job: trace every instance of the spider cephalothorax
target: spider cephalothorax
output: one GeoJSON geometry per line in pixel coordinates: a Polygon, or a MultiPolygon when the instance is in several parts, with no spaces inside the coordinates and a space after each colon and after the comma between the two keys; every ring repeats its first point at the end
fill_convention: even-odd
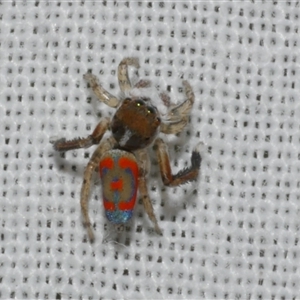
{"type": "Polygon", "coordinates": [[[150,102],[145,99],[134,99],[126,98],[118,109],[113,118],[111,124],[111,128],[113,136],[120,146],[121,148],[132,151],[146,147],[151,144],[157,135],[161,121],[157,108],[153,106],[150,102]]]}
{"type": "MultiPolygon", "coordinates": [[[[79,138],[71,140],[60,139],[54,142],[54,149],[58,151],[66,151],[74,149],[90,147],[95,144],[99,144],[92,156],[85,170],[81,193],[81,206],[84,224],[87,228],[90,241],[95,240],[88,212],[88,202],[92,173],[98,168],[102,183],[103,202],[107,218],[117,229],[123,228],[132,216],[138,191],[150,220],[154,223],[156,233],[161,233],[147,190],[146,180],[150,164],[146,148],[153,143],[157,156],[163,183],[168,186],[176,186],[196,179],[198,175],[201,161],[198,145],[191,154],[191,166],[180,171],[173,176],[166,145],[161,138],[156,137],[158,133],[175,134],[181,131],[187,123],[190,111],[194,101],[194,95],[191,87],[187,81],[183,81],[187,100],[182,103],[169,109],[168,114],[161,119],[158,111],[149,98],[137,97],[126,98],[122,101],[109,93],[99,84],[96,77],[91,74],[85,74],[84,78],[88,81],[98,99],[111,107],[118,108],[112,119],[102,119],[88,138],[79,138]],[[102,140],[104,133],[111,128],[112,136],[102,140]]],[[[139,68],[138,58],[124,58],[118,66],[118,76],[120,88],[123,93],[127,93],[133,88],[142,88],[148,86],[150,82],[141,80],[133,87],[128,76],[128,66],[139,68]]],[[[162,95],[162,101],[169,102],[166,95],[162,95]]]]}

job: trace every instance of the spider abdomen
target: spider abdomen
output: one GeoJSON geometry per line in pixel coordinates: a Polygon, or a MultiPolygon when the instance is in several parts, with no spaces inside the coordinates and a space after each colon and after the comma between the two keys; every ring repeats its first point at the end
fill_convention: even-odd
{"type": "Polygon", "coordinates": [[[134,155],[124,150],[115,149],[107,152],[102,156],[99,165],[99,170],[102,183],[103,202],[107,219],[112,223],[116,225],[128,222],[132,216],[136,200],[137,195],[139,170],[137,161],[134,155]]]}

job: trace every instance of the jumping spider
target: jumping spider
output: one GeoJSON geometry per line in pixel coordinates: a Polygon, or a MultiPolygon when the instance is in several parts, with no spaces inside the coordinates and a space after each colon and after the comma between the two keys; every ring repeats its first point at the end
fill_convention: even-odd
{"type": "MultiPolygon", "coordinates": [[[[99,169],[102,185],[103,200],[106,216],[111,223],[120,229],[131,218],[137,195],[137,189],[139,191],[144,207],[158,234],[161,233],[147,190],[146,177],[149,171],[149,160],[146,148],[153,143],[156,153],[163,183],[167,186],[177,186],[197,179],[201,161],[198,145],[191,154],[191,166],[179,171],[176,175],[172,174],[166,143],[162,139],[157,137],[159,132],[166,134],[175,134],[181,132],[187,123],[194,100],[194,96],[191,86],[187,81],[183,81],[186,96],[186,100],[182,103],[169,109],[167,115],[161,118],[157,109],[151,102],[149,98],[131,96],[121,100],[112,95],[103,88],[93,74],[88,73],[84,75],[98,99],[109,106],[117,109],[112,119],[105,118],[101,120],[92,133],[87,138],[78,138],[71,140],[60,139],[54,142],[54,149],[61,152],[76,149],[89,147],[96,144],[98,145],[85,170],[81,192],[81,206],[84,224],[87,230],[90,241],[94,242],[94,236],[88,211],[88,204],[92,174],[95,170],[99,169]],[[112,132],[112,136],[101,141],[102,137],[109,128],[112,132]]],[[[121,91],[128,94],[133,88],[142,88],[151,84],[147,81],[140,81],[133,87],[128,74],[128,66],[139,68],[139,62],[137,58],[124,58],[118,66],[118,80],[121,91]]]]}

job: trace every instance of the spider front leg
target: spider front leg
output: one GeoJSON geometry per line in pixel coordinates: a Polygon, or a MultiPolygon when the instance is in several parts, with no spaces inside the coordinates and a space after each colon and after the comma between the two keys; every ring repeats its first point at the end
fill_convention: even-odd
{"type": "Polygon", "coordinates": [[[56,141],[53,144],[54,149],[61,152],[82,148],[87,148],[100,142],[104,134],[109,127],[110,122],[108,118],[106,118],[99,122],[98,124],[91,135],[90,135],[86,138],[78,138],[71,140],[67,140],[63,138],[56,141]]]}
{"type": "Polygon", "coordinates": [[[149,219],[153,222],[155,229],[156,233],[161,235],[162,233],[155,215],[150,197],[149,196],[147,186],[146,177],[148,173],[149,169],[149,160],[148,155],[146,150],[139,150],[135,153],[139,163],[139,190],[145,210],[148,215],[149,219]]]}
{"type": "Polygon", "coordinates": [[[100,159],[103,154],[113,148],[115,144],[114,138],[109,138],[100,144],[93,154],[86,168],[84,173],[83,182],[81,190],[81,199],[80,201],[84,225],[87,229],[88,235],[90,242],[94,242],[94,235],[91,224],[88,211],[88,205],[92,175],[95,170],[99,165],[100,159]]]}
{"type": "Polygon", "coordinates": [[[98,80],[96,76],[90,73],[86,73],[83,77],[88,82],[92,89],[94,93],[100,101],[104,102],[107,105],[111,107],[115,108],[119,105],[120,101],[120,100],[111,94],[102,87],[98,80]]]}
{"type": "Polygon", "coordinates": [[[146,80],[142,79],[138,81],[134,86],[134,87],[139,89],[142,88],[149,88],[151,86],[151,82],[150,80],[146,80]]]}
{"type": "Polygon", "coordinates": [[[199,143],[192,152],[191,161],[191,166],[182,170],[180,170],[177,174],[173,175],[171,169],[169,157],[167,150],[166,144],[164,143],[162,139],[158,138],[155,142],[154,147],[157,155],[162,179],[163,183],[167,186],[176,186],[192,181],[196,180],[198,175],[201,163],[201,156],[199,151],[200,145],[199,143]]]}
{"type": "Polygon", "coordinates": [[[138,68],[140,67],[138,58],[132,57],[127,57],[129,58],[124,58],[120,63],[118,67],[118,79],[120,88],[123,93],[132,89],[132,86],[129,77],[128,70],[128,66],[135,66],[133,67],[138,68]]]}
{"type": "MultiPolygon", "coordinates": [[[[171,108],[166,117],[166,119],[161,125],[161,132],[165,133],[166,134],[175,134],[181,132],[182,130],[186,125],[187,124],[189,115],[193,105],[195,96],[194,95],[192,88],[188,82],[188,81],[184,80],[183,83],[186,95],[186,100],[180,104],[172,108],[171,108]]],[[[165,94],[160,94],[161,98],[164,103],[167,99],[165,94]]]]}

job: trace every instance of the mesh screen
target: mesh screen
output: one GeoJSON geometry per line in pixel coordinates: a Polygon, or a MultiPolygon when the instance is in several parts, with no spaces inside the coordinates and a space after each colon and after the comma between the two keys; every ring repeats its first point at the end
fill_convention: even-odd
{"type": "Polygon", "coordinates": [[[300,278],[299,249],[299,147],[299,59],[299,2],[282,1],[212,1],[160,2],[86,1],[0,1],[0,112],[1,116],[0,231],[1,242],[0,261],[0,298],[152,299],[299,299],[300,278]],[[71,138],[89,135],[101,117],[113,115],[114,110],[98,102],[82,77],[88,70],[97,75],[105,88],[115,95],[119,94],[116,69],[121,59],[128,56],[140,58],[139,77],[152,81],[151,96],[166,90],[173,104],[183,100],[182,79],[188,80],[194,89],[196,99],[189,124],[179,135],[161,135],[168,144],[173,171],[178,171],[189,163],[191,151],[199,141],[203,141],[201,174],[198,181],[175,188],[163,187],[153,149],[149,149],[152,167],[148,182],[149,193],[164,236],[156,236],[141,203],[137,204],[133,220],[122,234],[113,234],[104,216],[99,178],[95,175],[90,195],[90,216],[94,223],[96,241],[92,246],[87,240],[80,209],[80,188],[84,169],[95,147],[61,154],[55,153],[49,141],[55,137],[71,138]]]}

